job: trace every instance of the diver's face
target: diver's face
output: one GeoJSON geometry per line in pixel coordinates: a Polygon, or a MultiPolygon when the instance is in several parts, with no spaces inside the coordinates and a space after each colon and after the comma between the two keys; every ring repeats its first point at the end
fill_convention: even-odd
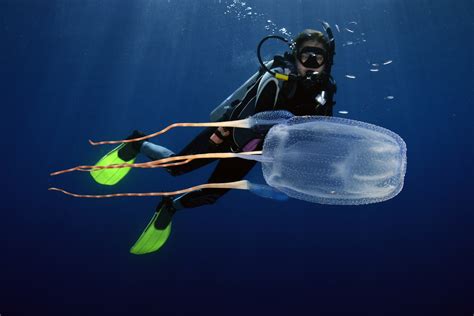
{"type": "MultiPolygon", "coordinates": [[[[298,73],[300,76],[304,76],[307,72],[321,72],[325,69],[325,64],[324,64],[318,68],[308,68],[301,64],[301,63],[297,57],[296,60],[296,64],[298,73]]],[[[320,43],[314,40],[309,40],[311,41],[307,41],[302,44],[300,49],[298,50],[301,51],[307,47],[315,47],[319,48],[324,49],[324,46],[320,43]]],[[[302,60],[304,61],[305,56],[302,56],[302,60]]]]}

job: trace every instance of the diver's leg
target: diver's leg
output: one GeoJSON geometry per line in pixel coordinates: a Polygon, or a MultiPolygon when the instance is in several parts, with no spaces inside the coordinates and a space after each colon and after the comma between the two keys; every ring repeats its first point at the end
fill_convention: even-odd
{"type": "MultiPolygon", "coordinates": [[[[169,197],[164,197],[157,207],[154,215],[145,229],[130,251],[134,254],[146,254],[157,250],[162,247],[168,238],[170,233],[172,218],[177,211],[186,208],[192,208],[208,204],[212,204],[229,190],[225,189],[203,189],[205,190],[196,191],[185,194],[173,199],[169,197]]],[[[209,179],[209,182],[219,183],[235,181],[241,179],[249,172],[256,162],[254,161],[239,159],[221,159],[216,168],[209,179]]],[[[210,136],[214,133],[214,129],[204,131],[189,144],[179,155],[183,155],[204,152],[227,150],[226,146],[212,146],[208,141],[210,136]]],[[[197,160],[198,164],[193,164],[193,168],[181,169],[182,173],[190,171],[212,161],[211,159],[206,159],[205,164],[197,160]]],[[[188,164],[182,166],[190,165],[188,164]]]]}
{"type": "MultiPolygon", "coordinates": [[[[230,150],[229,146],[225,143],[221,144],[216,144],[211,141],[211,136],[215,133],[216,128],[206,128],[197,136],[182,150],[176,155],[178,156],[189,155],[206,153],[210,153],[229,152],[230,150]]],[[[217,159],[197,159],[185,164],[169,167],[166,169],[174,176],[176,176],[184,174],[199,168],[208,164],[216,160],[217,159]]]]}
{"type": "MultiPolygon", "coordinates": [[[[209,128],[201,132],[197,137],[196,137],[182,150],[177,155],[179,156],[206,153],[226,152],[230,150],[225,144],[217,145],[210,140],[216,129],[214,128],[209,128]]],[[[140,141],[142,142],[131,143],[127,147],[128,151],[132,151],[132,155],[136,156],[137,150],[151,160],[157,160],[170,157],[171,156],[177,156],[174,152],[166,147],[155,144],[149,141],[140,141]],[[129,148],[132,144],[133,148],[129,148]]],[[[216,159],[198,159],[183,165],[169,167],[165,168],[174,176],[180,175],[191,171],[208,164],[216,159]]],[[[135,130],[134,133],[126,139],[142,137],[144,134],[135,130]]]]}
{"type": "MultiPolygon", "coordinates": [[[[255,161],[234,158],[230,159],[224,159],[220,160],[216,168],[210,177],[207,183],[216,183],[231,182],[241,180],[252,168],[256,163],[255,161]]],[[[230,190],[228,189],[204,189],[187,193],[178,197],[173,200],[173,205],[176,210],[187,208],[192,208],[214,203],[222,196],[230,190]]]]}
{"type": "Polygon", "coordinates": [[[170,156],[175,155],[175,153],[167,148],[150,142],[148,141],[144,141],[140,148],[140,153],[144,154],[146,156],[151,160],[157,160],[170,157],[170,156]]]}
{"type": "MultiPolygon", "coordinates": [[[[149,223],[131,249],[131,253],[139,255],[154,252],[161,248],[169,237],[171,228],[171,222],[176,211],[186,208],[191,208],[213,203],[221,196],[225,194],[228,190],[220,189],[204,189],[206,190],[197,191],[185,194],[177,198],[163,197],[162,201],[159,203],[153,216],[149,223]]],[[[234,181],[242,178],[255,165],[254,161],[235,159],[223,159],[218,164],[210,178],[209,181],[214,182],[223,182],[234,181]]]]}

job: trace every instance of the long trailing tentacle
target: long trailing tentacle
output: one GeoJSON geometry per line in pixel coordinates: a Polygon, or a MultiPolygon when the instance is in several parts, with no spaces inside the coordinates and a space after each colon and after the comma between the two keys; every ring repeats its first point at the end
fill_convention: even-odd
{"type": "Polygon", "coordinates": [[[65,194],[73,197],[82,198],[90,198],[99,199],[103,198],[124,197],[142,197],[165,196],[171,196],[178,195],[198,190],[210,188],[227,189],[234,189],[249,190],[249,182],[246,180],[242,180],[238,181],[225,183],[218,183],[204,184],[195,186],[185,189],[175,191],[167,192],[159,192],[137,193],[120,193],[99,195],[81,194],[72,193],[60,188],[51,187],[47,190],[61,192],[65,194]]]}
{"type": "Polygon", "coordinates": [[[178,162],[172,163],[168,163],[164,162],[162,163],[158,160],[149,162],[128,164],[130,163],[115,164],[104,166],[81,165],[75,167],[54,172],[49,175],[53,176],[58,175],[75,171],[79,171],[88,172],[100,170],[105,169],[109,169],[132,168],[158,168],[170,166],[175,165],[179,165],[187,163],[193,159],[175,159],[178,160],[184,160],[178,162]]]}
{"type": "MultiPolygon", "coordinates": [[[[192,160],[188,159],[181,162],[179,162],[163,164],[154,165],[150,167],[145,167],[141,166],[136,168],[164,168],[174,166],[182,165],[190,162],[192,160]]],[[[125,165],[125,166],[116,167],[120,165],[116,165],[102,166],[106,168],[101,168],[99,169],[104,169],[121,168],[130,167],[130,165],[126,164],[125,165]]],[[[80,168],[75,170],[70,170],[72,171],[87,172],[95,171],[93,170],[97,170],[100,168],[90,169],[86,168],[82,169],[80,168]]],[[[52,175],[57,175],[63,173],[63,171],[59,171],[51,174],[52,175]]],[[[68,173],[70,169],[69,169],[64,171],[68,173]]],[[[75,169],[76,168],[71,168],[71,169],[75,169]]]]}
{"type": "Polygon", "coordinates": [[[137,138],[124,140],[104,141],[95,141],[89,140],[89,143],[94,146],[99,145],[112,144],[129,143],[133,142],[146,140],[160,135],[165,133],[174,128],[179,127],[230,127],[245,128],[249,128],[251,123],[247,118],[242,120],[231,121],[221,122],[216,122],[194,123],[174,123],[157,132],[141,137],[137,138]]]}
{"type": "Polygon", "coordinates": [[[70,172],[77,171],[94,171],[104,169],[127,168],[159,168],[171,166],[176,165],[180,165],[188,163],[193,160],[198,159],[225,158],[235,158],[244,155],[244,156],[261,155],[263,151],[252,151],[250,152],[245,152],[237,154],[233,153],[212,153],[189,155],[177,156],[165,158],[158,160],[148,162],[128,164],[128,163],[108,165],[109,166],[101,166],[83,165],[67,169],[54,172],[49,175],[54,176],[70,172]]]}

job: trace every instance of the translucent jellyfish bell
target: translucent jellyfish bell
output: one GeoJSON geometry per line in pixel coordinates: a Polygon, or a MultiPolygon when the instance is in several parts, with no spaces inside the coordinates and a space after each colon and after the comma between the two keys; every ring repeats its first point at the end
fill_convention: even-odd
{"type": "Polygon", "coordinates": [[[402,190],[406,168],[406,146],[404,141],[396,134],[386,129],[374,125],[341,118],[313,116],[309,117],[293,117],[284,124],[279,124],[272,127],[266,136],[262,154],[262,171],[267,184],[291,197],[317,203],[326,204],[353,205],[374,203],[387,200],[395,196],[402,190]]]}

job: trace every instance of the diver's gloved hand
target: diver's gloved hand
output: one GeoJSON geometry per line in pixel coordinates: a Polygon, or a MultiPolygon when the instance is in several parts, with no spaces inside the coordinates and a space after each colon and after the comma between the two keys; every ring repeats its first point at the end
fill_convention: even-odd
{"type": "MultiPolygon", "coordinates": [[[[143,139],[142,141],[138,141],[129,143],[125,143],[125,145],[118,151],[118,155],[122,160],[127,161],[134,159],[140,151],[140,149],[144,141],[143,139]]],[[[127,140],[131,139],[139,138],[147,135],[142,132],[134,129],[133,133],[126,138],[127,140]]]]}
{"type": "Polygon", "coordinates": [[[209,139],[213,144],[218,145],[224,142],[225,138],[229,136],[230,134],[230,130],[224,127],[218,127],[209,139]]]}

